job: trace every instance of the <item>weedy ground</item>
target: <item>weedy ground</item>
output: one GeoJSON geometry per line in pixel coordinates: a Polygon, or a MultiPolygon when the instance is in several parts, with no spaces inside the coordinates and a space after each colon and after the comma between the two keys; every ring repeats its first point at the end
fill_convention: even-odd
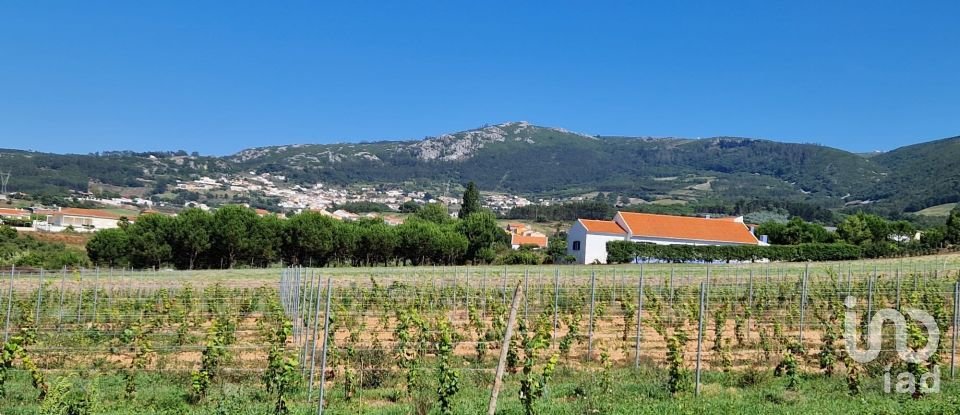
{"type": "MultiPolygon", "coordinates": [[[[914,401],[908,394],[884,394],[881,379],[866,381],[862,396],[849,396],[843,377],[826,378],[813,374],[802,376],[799,389],[795,391],[785,390],[786,380],[763,373],[706,373],[700,397],[689,393],[673,396],[665,391],[666,372],[646,368],[613,369],[607,374],[609,383],[604,387],[603,373],[574,371],[560,367],[537,409],[540,414],[661,414],[665,413],[822,414],[868,413],[879,414],[946,414],[960,412],[960,388],[945,381],[941,392],[914,401]]],[[[128,399],[124,391],[125,380],[119,375],[103,374],[71,380],[94,392],[97,401],[89,414],[272,414],[274,403],[255,377],[237,379],[215,384],[202,402],[192,402],[187,374],[141,373],[138,378],[139,387],[136,398],[128,399]]],[[[323,411],[329,414],[366,414],[395,415],[417,413],[418,403],[400,393],[402,379],[377,389],[365,390],[349,402],[344,402],[342,389],[335,388],[328,397],[337,403],[323,411]]],[[[465,414],[485,413],[490,391],[485,387],[492,376],[489,372],[465,372],[462,378],[463,388],[453,399],[453,413],[465,414]]],[[[68,412],[46,412],[36,401],[36,391],[31,387],[27,373],[14,374],[6,399],[0,402],[0,413],[8,415],[68,412]]],[[[496,412],[504,414],[523,414],[523,406],[518,397],[519,375],[509,375],[496,412]]],[[[297,390],[290,408],[292,414],[315,414],[316,403],[306,403],[306,390],[297,390]]],[[[429,414],[439,410],[433,405],[429,414]]]]}

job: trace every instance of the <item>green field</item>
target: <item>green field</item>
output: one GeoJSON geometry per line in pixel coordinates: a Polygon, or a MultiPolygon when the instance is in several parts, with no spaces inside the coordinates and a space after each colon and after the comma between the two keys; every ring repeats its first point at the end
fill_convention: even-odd
{"type": "MultiPolygon", "coordinates": [[[[873,272],[892,274],[899,268],[903,273],[925,272],[937,269],[943,271],[960,269],[960,253],[891,259],[876,259],[852,261],[799,263],[795,262],[711,264],[708,268],[705,264],[644,264],[644,272],[649,275],[666,275],[672,270],[678,276],[704,278],[709,267],[715,278],[745,278],[752,270],[756,275],[765,272],[798,274],[807,268],[815,272],[824,272],[829,269],[861,274],[873,272]]],[[[477,279],[484,273],[492,277],[507,275],[513,279],[521,278],[526,274],[551,276],[558,271],[565,278],[575,278],[583,283],[593,273],[603,276],[615,274],[636,277],[640,274],[640,264],[626,265],[552,265],[530,266],[519,265],[499,266],[455,266],[351,267],[306,268],[325,277],[331,277],[340,282],[395,276],[428,280],[459,277],[477,279]]],[[[105,278],[129,281],[152,282],[174,286],[188,282],[198,286],[219,283],[229,286],[251,287],[276,283],[281,268],[278,264],[271,268],[246,268],[181,271],[168,269],[154,271],[100,270],[105,278]]],[[[94,268],[81,271],[91,280],[94,268]]],[[[9,268],[0,274],[9,274],[9,268]]]]}
{"type": "MultiPolygon", "coordinates": [[[[690,393],[673,396],[665,391],[666,373],[648,368],[634,369],[622,368],[587,373],[561,368],[551,384],[543,403],[537,406],[540,414],[577,415],[594,413],[611,414],[845,414],[860,413],[883,414],[953,414],[960,408],[959,391],[954,383],[948,383],[940,393],[917,401],[902,395],[884,394],[881,380],[873,379],[865,385],[863,396],[851,397],[846,391],[846,382],[840,377],[825,378],[815,374],[804,374],[798,391],[786,391],[786,381],[771,374],[737,373],[729,374],[710,372],[704,376],[702,395],[697,397],[690,393]]],[[[139,389],[134,400],[126,398],[123,376],[101,371],[92,370],[75,375],[96,381],[81,382],[76,376],[69,379],[91,389],[90,397],[97,400],[90,413],[105,414],[270,414],[275,409],[272,400],[257,379],[230,378],[216,388],[200,403],[191,402],[188,391],[181,385],[190,384],[189,374],[175,375],[147,372],[138,378],[139,389]]],[[[354,414],[402,415],[418,413],[415,399],[397,393],[397,388],[365,389],[347,403],[341,389],[334,389],[324,414],[354,414]]],[[[454,414],[485,414],[489,396],[490,374],[467,372],[462,379],[463,389],[454,401],[454,414]]],[[[16,385],[0,405],[4,414],[14,415],[42,413],[26,373],[16,373],[11,381],[16,385]]],[[[524,414],[518,396],[519,375],[507,375],[497,414],[524,414]]],[[[291,398],[290,414],[306,415],[317,413],[316,404],[306,402],[305,390],[298,390],[291,398]]]]}
{"type": "Polygon", "coordinates": [[[930,207],[916,212],[917,215],[928,216],[941,217],[945,217],[949,216],[950,211],[958,204],[955,203],[948,203],[930,207]]]}
{"type": "Polygon", "coordinates": [[[646,264],[641,266],[326,268],[135,272],[104,270],[2,274],[0,281],[0,326],[7,341],[0,367],[0,413],[215,414],[316,413],[320,387],[324,389],[327,414],[441,414],[441,395],[448,396],[450,414],[485,413],[515,286],[519,288],[517,319],[497,414],[525,414],[521,391],[526,380],[546,382],[542,390],[534,388],[533,412],[544,414],[725,413],[957,413],[960,403],[950,369],[954,361],[955,293],[960,257],[952,255],[898,260],[803,264],[646,264]],[[884,393],[883,378],[888,363],[893,374],[923,372],[901,363],[889,344],[875,361],[860,364],[844,357],[841,298],[849,294],[858,297],[858,319],[870,309],[913,307],[931,312],[941,332],[938,352],[922,368],[938,367],[942,390],[916,399],[902,393],[884,393]],[[321,371],[324,339],[329,339],[325,371],[321,371]],[[700,394],[696,394],[696,367],[701,366],[700,394]],[[325,318],[327,294],[331,297],[329,320],[325,318]],[[543,373],[549,367],[555,371],[544,380],[543,373]]]}
{"type": "Polygon", "coordinates": [[[135,218],[139,215],[139,211],[134,209],[130,209],[118,207],[113,208],[106,208],[101,210],[108,212],[121,216],[125,216],[129,218],[135,218]]]}

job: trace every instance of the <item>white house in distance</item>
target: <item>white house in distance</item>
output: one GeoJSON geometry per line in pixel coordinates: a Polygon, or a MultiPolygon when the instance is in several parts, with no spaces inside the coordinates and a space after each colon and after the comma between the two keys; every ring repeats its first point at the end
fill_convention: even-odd
{"type": "MultiPolygon", "coordinates": [[[[68,208],[61,208],[48,214],[46,230],[53,231],[62,231],[71,225],[77,232],[92,231],[103,229],[117,228],[121,216],[107,211],[92,209],[68,208]]],[[[133,222],[133,217],[129,219],[133,222]]]]}
{"type": "Polygon", "coordinates": [[[581,264],[606,263],[607,255],[606,244],[610,241],[628,241],[666,245],[675,244],[698,245],[767,245],[756,238],[751,228],[744,224],[742,217],[715,218],[690,217],[624,212],[618,212],[611,221],[579,219],[568,232],[567,251],[581,264]]]}
{"type": "Polygon", "coordinates": [[[331,214],[337,219],[347,221],[352,221],[357,220],[361,217],[359,215],[340,209],[338,209],[331,214]]]}

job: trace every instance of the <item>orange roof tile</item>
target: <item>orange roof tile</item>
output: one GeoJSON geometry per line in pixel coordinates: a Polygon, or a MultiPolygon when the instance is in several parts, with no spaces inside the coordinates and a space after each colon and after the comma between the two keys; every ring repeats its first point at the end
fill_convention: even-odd
{"type": "Polygon", "coordinates": [[[547,237],[529,236],[516,234],[513,233],[511,243],[513,245],[536,245],[542,248],[546,248],[548,242],[547,237]]]}
{"type": "Polygon", "coordinates": [[[710,218],[712,219],[726,221],[742,223],[742,218],[737,216],[726,216],[728,217],[724,217],[710,218]]]}
{"type": "Polygon", "coordinates": [[[18,209],[0,208],[0,215],[7,216],[30,216],[31,212],[23,210],[18,209]]]}
{"type": "Polygon", "coordinates": [[[727,220],[709,219],[703,218],[624,212],[618,213],[634,236],[673,239],[682,239],[715,242],[743,244],[758,244],[759,242],[744,224],[727,220]]]}
{"type": "Polygon", "coordinates": [[[594,220],[580,219],[579,222],[586,228],[588,232],[625,235],[626,231],[622,228],[615,221],[594,220]]]}
{"type": "MultiPolygon", "coordinates": [[[[120,219],[121,216],[110,212],[93,209],[71,208],[63,208],[58,211],[51,212],[50,214],[55,215],[61,214],[71,216],[90,217],[108,219],[120,219]]],[[[133,212],[130,216],[134,216],[133,212]]]]}

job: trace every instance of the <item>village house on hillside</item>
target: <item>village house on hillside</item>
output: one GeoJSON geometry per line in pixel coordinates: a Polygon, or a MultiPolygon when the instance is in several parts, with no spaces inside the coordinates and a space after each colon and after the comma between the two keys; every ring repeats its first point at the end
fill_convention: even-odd
{"type": "Polygon", "coordinates": [[[512,249],[518,249],[524,245],[532,245],[544,250],[548,245],[548,239],[546,235],[528,228],[526,225],[517,223],[512,223],[507,225],[506,230],[511,236],[511,245],[512,249]]]}
{"type": "Polygon", "coordinates": [[[338,209],[332,213],[333,217],[340,220],[349,221],[354,221],[360,219],[360,215],[341,209],[338,209]]]}
{"type": "Polygon", "coordinates": [[[579,219],[572,227],[568,234],[567,251],[581,264],[606,263],[607,257],[606,243],[610,241],[628,241],[666,245],[678,244],[693,245],[766,245],[753,234],[753,228],[746,225],[742,217],[714,218],[689,217],[626,212],[618,212],[611,221],[579,219]]]}
{"type": "Polygon", "coordinates": [[[258,217],[274,216],[282,219],[286,218],[284,214],[283,213],[279,213],[271,212],[265,209],[257,208],[254,209],[254,210],[258,217]]]}

